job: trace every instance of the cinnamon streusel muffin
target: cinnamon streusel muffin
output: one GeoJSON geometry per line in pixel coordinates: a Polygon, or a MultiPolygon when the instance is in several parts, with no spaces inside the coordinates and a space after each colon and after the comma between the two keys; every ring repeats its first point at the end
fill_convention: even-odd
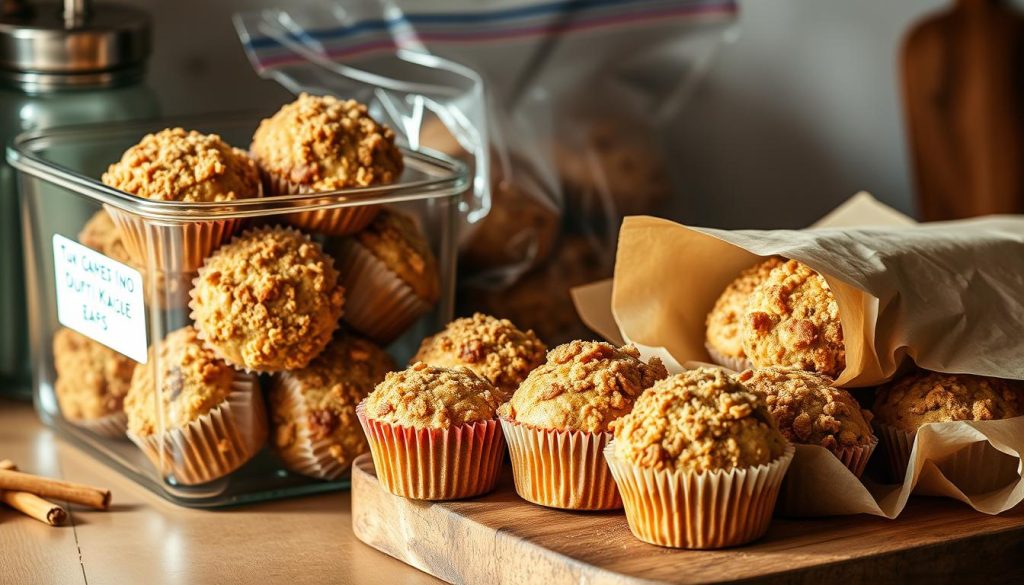
{"type": "Polygon", "coordinates": [[[467,368],[440,368],[417,362],[404,371],[389,373],[356,411],[368,438],[377,475],[383,486],[394,494],[415,499],[440,500],[470,497],[492,490],[499,474],[505,442],[494,418],[501,398],[493,385],[467,368]]]}
{"type": "Polygon", "coordinates": [[[838,305],[825,279],[811,268],[795,260],[789,260],[771,270],[767,278],[753,289],[741,325],[743,350],[754,367],[781,366],[817,372],[835,378],[845,369],[845,347],[838,305]]]}
{"type": "Polygon", "coordinates": [[[61,414],[65,420],[106,436],[124,436],[126,425],[123,404],[137,362],[70,329],[62,328],[53,336],[54,367],[57,375],[54,388],[61,414]]]}
{"type": "Polygon", "coordinates": [[[229,364],[248,371],[273,372],[303,368],[325,348],[337,326],[344,299],[344,290],[338,283],[338,272],[333,268],[331,258],[322,252],[320,246],[296,230],[276,227],[265,227],[247,231],[209,257],[200,270],[191,294],[192,317],[205,343],[229,364]]]}
{"type": "Polygon", "coordinates": [[[638,398],[632,411],[614,424],[614,441],[604,452],[623,497],[628,523],[634,535],[643,541],[663,546],[693,548],[716,548],[741,544],[759,538],[767,529],[781,483],[794,451],[779,431],[764,401],[733,377],[716,368],[703,368],[684,372],[658,382],[638,398]]]}
{"type": "MultiPolygon", "coordinates": [[[[399,179],[403,169],[402,153],[395,144],[395,132],[371,118],[366,106],[353,100],[340,100],[330,96],[314,96],[303,93],[293,102],[284,106],[269,119],[263,120],[253,136],[251,151],[266,177],[269,190],[275,194],[323,192],[393,183],[399,179]]],[[[379,206],[359,206],[303,212],[289,215],[288,221],[300,227],[333,235],[343,235],[357,232],[373,219],[379,206]]]]}
{"type": "MultiPolygon", "coordinates": [[[[119,161],[111,165],[101,178],[104,184],[144,199],[193,203],[223,202],[262,196],[262,190],[258,169],[245,152],[231,147],[217,136],[174,128],[145,136],[138,144],[128,149],[119,161]]],[[[106,209],[120,229],[128,255],[135,265],[154,266],[166,271],[191,271],[200,265],[203,258],[232,236],[241,224],[239,219],[230,219],[207,222],[192,222],[176,226],[160,226],[108,204],[106,209]]]]}
{"type": "Polygon", "coordinates": [[[265,409],[255,376],[234,370],[203,345],[196,330],[190,325],[166,335],[164,339],[150,347],[147,363],[136,366],[124,405],[128,420],[128,435],[147,455],[163,474],[173,474],[177,481],[184,484],[205,483],[226,475],[246,462],[262,447],[267,435],[265,409]]]}
{"type": "Polygon", "coordinates": [[[381,344],[390,343],[437,302],[440,297],[440,279],[437,262],[426,239],[412,217],[393,209],[386,209],[381,211],[368,227],[354,236],[343,240],[334,251],[343,284],[347,291],[348,309],[344,318],[348,325],[381,344]]]}
{"type": "Polygon", "coordinates": [[[547,348],[530,329],[523,333],[510,321],[476,313],[472,317],[458,319],[452,322],[442,331],[424,340],[412,361],[419,361],[432,365],[444,367],[464,366],[472,370],[492,383],[498,392],[503,394],[502,401],[507,400],[530,372],[544,361],[547,348]]]}
{"type": "MultiPolygon", "coordinates": [[[[875,423],[889,458],[890,468],[895,479],[904,480],[917,431],[926,424],[959,421],[988,421],[1024,416],[1024,382],[965,374],[951,374],[921,370],[917,370],[880,387],[876,393],[874,405],[875,423]]],[[[984,441],[953,455],[947,465],[939,464],[944,473],[960,487],[972,492],[981,492],[1000,487],[1008,477],[1016,476],[1017,460],[999,453],[984,441]]]]}
{"type": "Polygon", "coordinates": [[[706,318],[706,347],[713,362],[738,371],[746,368],[749,364],[744,351],[740,328],[750,295],[759,284],[765,281],[771,271],[782,263],[781,258],[771,257],[745,270],[725,288],[706,318]]]}
{"type": "Polygon", "coordinates": [[[743,372],[739,378],[749,389],[762,396],[785,438],[794,443],[822,446],[834,454],[859,478],[878,441],[871,428],[872,412],[863,409],[848,391],[832,386],[833,380],[820,374],[798,370],[771,367],[743,372]]]}
{"type": "Polygon", "coordinates": [[[656,357],[644,364],[638,351],[632,346],[617,348],[609,343],[574,341],[555,348],[549,352],[545,363],[533,370],[508,402],[499,409],[502,426],[509,445],[517,491],[524,499],[542,505],[566,509],[613,509],[621,506],[621,501],[601,453],[611,438],[609,424],[632,409],[634,399],[658,380],[667,377],[667,370],[656,357]]]}
{"type": "Polygon", "coordinates": [[[341,335],[331,342],[321,354],[303,369],[275,375],[268,397],[273,427],[273,446],[290,470],[313,477],[330,480],[336,479],[349,469],[355,457],[367,451],[367,443],[356,418],[356,407],[394,367],[394,363],[384,351],[369,341],[350,335],[341,335]]]}

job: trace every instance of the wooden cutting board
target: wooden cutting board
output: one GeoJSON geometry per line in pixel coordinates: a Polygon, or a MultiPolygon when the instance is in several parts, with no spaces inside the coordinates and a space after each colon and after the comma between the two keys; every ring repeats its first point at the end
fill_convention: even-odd
{"type": "Polygon", "coordinates": [[[722,551],[685,551],[665,549],[640,542],[631,535],[623,513],[572,513],[544,508],[523,501],[515,493],[509,468],[494,493],[468,501],[433,503],[407,500],[387,493],[377,481],[369,454],[355,461],[352,480],[352,513],[354,534],[366,544],[450,583],[497,584],[716,582],[741,579],[814,583],[843,579],[888,581],[931,578],[939,582],[976,581],[990,577],[1007,583],[1007,577],[1024,577],[1024,508],[996,516],[983,515],[956,501],[933,498],[914,498],[897,521],[861,516],[812,519],[776,519],[766,537],[751,545],[722,551]]]}

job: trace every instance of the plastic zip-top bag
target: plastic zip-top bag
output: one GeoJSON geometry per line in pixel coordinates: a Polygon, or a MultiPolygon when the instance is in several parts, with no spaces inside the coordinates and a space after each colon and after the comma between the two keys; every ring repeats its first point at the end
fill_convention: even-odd
{"type": "Polygon", "coordinates": [[[533,328],[550,343],[589,334],[574,317],[568,289],[610,274],[618,225],[625,214],[656,213],[669,203],[673,190],[666,167],[664,130],[736,18],[736,2],[721,0],[495,0],[484,2],[461,0],[354,0],[314,9],[289,8],[237,15],[235,25],[256,71],[295,92],[331,93],[364,101],[413,147],[425,146],[464,160],[474,170],[474,190],[465,203],[461,241],[462,311],[484,310],[533,328]]]}

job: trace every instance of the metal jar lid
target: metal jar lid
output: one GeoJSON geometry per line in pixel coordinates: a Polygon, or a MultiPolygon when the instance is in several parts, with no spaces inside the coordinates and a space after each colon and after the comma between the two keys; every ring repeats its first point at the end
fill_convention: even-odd
{"type": "Polygon", "coordinates": [[[93,6],[88,0],[65,0],[62,5],[47,3],[27,3],[16,0],[0,0],[0,82],[33,93],[80,88],[92,88],[133,83],[141,78],[150,49],[150,23],[146,12],[126,6],[103,4],[93,6]]]}

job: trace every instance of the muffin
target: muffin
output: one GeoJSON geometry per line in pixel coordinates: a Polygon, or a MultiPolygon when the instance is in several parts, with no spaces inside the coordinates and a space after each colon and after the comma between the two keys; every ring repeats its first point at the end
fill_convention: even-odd
{"type": "MultiPolygon", "coordinates": [[[[254,134],[250,150],[263,172],[269,192],[275,195],[340,191],[346,189],[390,184],[399,180],[403,169],[402,153],[395,144],[395,134],[391,129],[375,121],[368,113],[366,106],[353,100],[340,100],[330,96],[314,96],[303,93],[293,102],[284,106],[269,119],[263,120],[254,134]]],[[[298,227],[331,235],[344,235],[357,232],[372,221],[380,206],[363,205],[307,211],[288,215],[286,220],[298,227]]]]}
{"type": "Polygon", "coordinates": [[[699,368],[660,381],[638,398],[632,411],[614,424],[614,440],[604,452],[622,496],[629,526],[635,536],[648,543],[675,548],[718,548],[742,544],[760,538],[768,529],[778,491],[795,449],[782,436],[764,401],[733,377],[716,368],[699,368]]]}
{"type": "Polygon", "coordinates": [[[54,390],[62,417],[69,422],[104,436],[113,437],[123,437],[126,429],[126,419],[123,409],[123,403],[129,387],[136,362],[111,349],[70,329],[62,328],[53,336],[54,367],[56,374],[54,390]]]}
{"type": "Polygon", "coordinates": [[[80,243],[114,260],[130,266],[141,274],[144,288],[144,302],[148,305],[154,305],[162,309],[182,308],[187,306],[192,282],[195,276],[195,272],[177,273],[169,273],[158,270],[149,271],[145,267],[133,265],[127,253],[119,230],[107,212],[102,209],[93,215],[77,236],[80,243]]]}
{"type": "Polygon", "coordinates": [[[493,489],[499,475],[504,451],[504,440],[494,417],[501,398],[489,382],[466,368],[440,368],[417,362],[406,370],[390,373],[357,408],[357,414],[368,439],[376,473],[382,485],[390,492],[407,498],[425,500],[445,500],[465,498],[483,494],[493,489]]]}
{"type": "Polygon", "coordinates": [[[230,365],[247,371],[267,373],[304,368],[326,347],[338,325],[344,299],[344,290],[338,283],[339,277],[330,257],[321,250],[320,246],[296,230],[288,228],[265,227],[247,231],[209,257],[200,270],[192,291],[191,316],[205,344],[230,365]]]}
{"type": "MultiPolygon", "coordinates": [[[[101,178],[104,184],[143,199],[189,203],[225,202],[263,196],[257,166],[245,153],[226,144],[220,137],[174,128],[145,136],[138,144],[128,149],[119,161],[111,165],[101,178]]],[[[161,225],[107,204],[106,209],[120,230],[128,256],[134,265],[150,267],[167,272],[193,272],[211,252],[231,238],[241,225],[241,219],[190,222],[178,225],[161,225]]]]}
{"type": "Polygon", "coordinates": [[[333,251],[336,255],[342,283],[347,291],[348,308],[344,320],[352,328],[381,344],[390,343],[433,306],[440,299],[440,279],[438,265],[427,241],[410,215],[386,208],[380,212],[368,227],[354,236],[341,241],[333,251]]]}
{"type": "Polygon", "coordinates": [[[749,298],[746,311],[741,324],[741,334],[744,352],[754,367],[779,366],[817,372],[836,379],[845,368],[845,349],[838,305],[825,279],[809,267],[795,260],[789,260],[772,269],[765,280],[755,287],[749,298]]]}
{"type": "Polygon", "coordinates": [[[770,272],[783,262],[780,258],[772,257],[745,270],[726,287],[707,316],[706,321],[706,346],[712,362],[739,371],[750,367],[743,348],[740,326],[751,294],[758,285],[766,280],[770,272]]]}
{"type": "MultiPolygon", "coordinates": [[[[1024,386],[1021,382],[966,374],[950,374],[921,370],[917,370],[878,388],[872,409],[875,415],[875,424],[888,457],[893,480],[904,481],[917,432],[924,424],[958,421],[988,421],[1024,416],[1024,386]]],[[[1017,459],[1006,456],[992,448],[987,442],[978,442],[952,456],[941,469],[958,485],[978,493],[1005,485],[1007,477],[1016,476],[1017,459]]]]}
{"type": "Polygon", "coordinates": [[[348,470],[354,458],[368,450],[365,438],[356,418],[356,407],[390,371],[394,370],[394,364],[388,355],[371,342],[349,335],[341,335],[331,342],[321,354],[303,369],[275,374],[268,396],[272,425],[272,445],[289,470],[318,479],[335,480],[348,470]]]}
{"type": "Polygon", "coordinates": [[[424,340],[413,360],[441,367],[467,367],[492,383],[500,394],[502,401],[509,399],[530,372],[544,362],[547,348],[531,330],[521,331],[510,321],[476,313],[471,317],[458,319],[452,322],[442,331],[424,340]]]}
{"type": "Polygon", "coordinates": [[[862,408],[849,392],[832,386],[834,380],[820,374],[789,369],[772,367],[744,372],[738,377],[750,390],[763,398],[783,435],[789,441],[796,444],[818,445],[830,451],[857,476],[861,476],[868,460],[878,442],[870,425],[872,413],[862,408]]]}
{"type": "Polygon", "coordinates": [[[124,405],[128,421],[128,435],[143,451],[163,475],[172,475],[178,483],[189,485],[209,482],[224,476],[241,466],[260,450],[267,437],[267,425],[265,409],[255,376],[234,370],[203,345],[196,330],[190,325],[169,334],[160,342],[150,347],[147,362],[136,367],[124,405]]]}
{"type": "Polygon", "coordinates": [[[609,343],[574,341],[555,348],[548,353],[547,360],[529,374],[509,401],[499,408],[500,421],[509,445],[517,493],[526,500],[549,507],[582,510],[601,510],[621,507],[621,501],[602,455],[603,449],[611,439],[610,424],[630,411],[637,396],[668,373],[657,357],[644,364],[638,351],[632,346],[617,348],[609,343]]]}

